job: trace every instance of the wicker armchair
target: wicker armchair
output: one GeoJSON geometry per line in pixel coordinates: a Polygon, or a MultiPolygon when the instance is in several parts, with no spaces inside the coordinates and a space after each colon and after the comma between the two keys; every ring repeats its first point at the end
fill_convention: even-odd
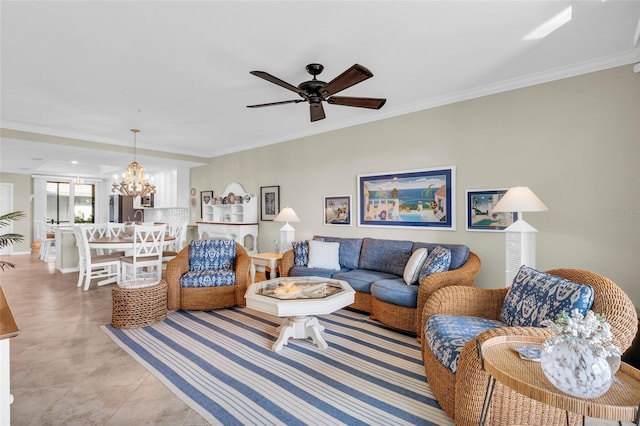
{"type": "MultiPolygon", "coordinates": [[[[436,359],[427,342],[422,339],[422,350],[426,376],[436,398],[446,413],[455,419],[456,425],[478,425],[488,377],[481,368],[475,338],[468,342],[459,355],[457,373],[453,373],[436,359]]],[[[635,308],[628,296],[612,281],[596,273],[577,269],[555,269],[546,272],[560,277],[592,286],[594,290],[593,312],[605,314],[611,328],[615,344],[624,352],[631,344],[635,336],[638,324],[635,308]]],[[[452,286],[437,291],[426,302],[420,322],[423,329],[429,317],[436,314],[464,315],[499,320],[502,304],[508,289],[488,289],[452,286]]],[[[532,400],[496,382],[487,423],[496,425],[531,424],[567,424],[566,412],[532,400]]],[[[482,342],[494,336],[516,335],[537,336],[548,336],[545,328],[521,327],[504,327],[486,331],[476,337],[482,342]]],[[[574,415],[570,415],[570,421],[574,423],[580,420],[574,415]]]]}
{"type": "Polygon", "coordinates": [[[181,276],[189,270],[189,246],[184,247],[175,258],[168,262],[166,272],[166,280],[168,284],[168,297],[167,304],[169,310],[205,310],[216,309],[234,306],[245,306],[246,301],[244,296],[249,283],[250,258],[242,245],[235,243],[236,247],[235,274],[236,285],[229,285],[210,287],[182,288],[180,282],[181,276]]]}

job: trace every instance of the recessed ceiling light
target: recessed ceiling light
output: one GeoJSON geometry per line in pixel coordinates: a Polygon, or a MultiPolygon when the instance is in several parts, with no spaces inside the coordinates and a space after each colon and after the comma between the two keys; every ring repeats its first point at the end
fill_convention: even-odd
{"type": "Polygon", "coordinates": [[[545,37],[562,26],[568,22],[572,19],[572,6],[569,6],[548,20],[543,23],[531,32],[524,37],[523,40],[533,40],[540,39],[545,37]]]}
{"type": "Polygon", "coordinates": [[[74,164],[78,164],[78,161],[74,160],[72,160],[71,163],[74,164]]]}

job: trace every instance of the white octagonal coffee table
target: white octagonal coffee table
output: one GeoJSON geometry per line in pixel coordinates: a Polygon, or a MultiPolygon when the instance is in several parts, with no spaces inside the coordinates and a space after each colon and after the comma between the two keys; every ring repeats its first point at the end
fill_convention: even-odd
{"type": "Polygon", "coordinates": [[[280,317],[287,317],[278,329],[280,334],[272,349],[278,353],[288,342],[288,338],[302,339],[311,338],[314,344],[321,349],[327,349],[328,345],[322,336],[323,327],[314,315],[330,314],[353,303],[355,292],[346,281],[310,276],[312,277],[283,277],[252,284],[247,290],[245,296],[247,303],[247,307],[280,317]]]}

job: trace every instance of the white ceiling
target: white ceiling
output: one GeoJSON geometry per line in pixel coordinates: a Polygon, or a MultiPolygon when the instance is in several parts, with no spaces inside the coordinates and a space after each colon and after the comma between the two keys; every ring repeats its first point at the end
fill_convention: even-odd
{"type": "MultiPolygon", "coordinates": [[[[109,175],[131,161],[131,154],[69,147],[49,144],[49,135],[130,147],[133,140],[129,128],[141,128],[137,147],[206,158],[394,116],[488,94],[640,61],[640,47],[633,42],[639,30],[640,0],[633,1],[266,1],[1,1],[1,128],[22,131],[19,137],[1,137],[0,168],[3,172],[87,175],[109,175]],[[310,123],[307,103],[248,109],[246,105],[296,99],[298,95],[249,74],[251,70],[265,71],[295,85],[310,78],[304,66],[314,61],[326,65],[320,78],[327,82],[355,63],[365,65],[375,76],[340,93],[345,96],[385,97],[389,100],[380,111],[325,104],[326,120],[310,123]],[[542,40],[523,41],[523,36],[569,5],[573,6],[573,20],[542,40]],[[68,161],[77,157],[79,170],[69,170],[68,161]]],[[[150,170],[167,165],[167,159],[138,155],[139,160],[150,170]]],[[[185,166],[201,164],[196,157],[180,163],[185,166]]]]}

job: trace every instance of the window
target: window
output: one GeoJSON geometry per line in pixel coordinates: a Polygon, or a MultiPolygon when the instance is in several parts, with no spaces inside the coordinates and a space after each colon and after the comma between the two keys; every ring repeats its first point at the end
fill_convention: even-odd
{"type": "Polygon", "coordinates": [[[93,223],[95,215],[95,185],[91,184],[76,184],[72,185],[70,182],[58,181],[47,181],[47,223],[70,223],[72,216],[75,223],[93,223]]]}
{"type": "Polygon", "coordinates": [[[78,184],[74,186],[74,223],[94,223],[95,219],[95,185],[91,184],[78,184]]]}

